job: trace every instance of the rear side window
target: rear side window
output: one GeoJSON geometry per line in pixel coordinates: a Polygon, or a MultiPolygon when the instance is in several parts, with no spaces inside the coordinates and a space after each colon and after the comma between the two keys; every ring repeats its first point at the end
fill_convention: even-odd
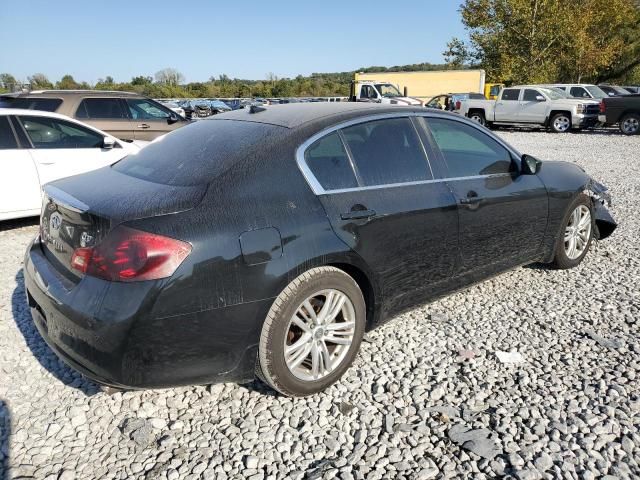
{"type": "Polygon", "coordinates": [[[311,145],[305,152],[305,160],[307,165],[317,180],[325,190],[333,190],[347,188],[354,188],[358,186],[356,178],[345,149],[338,133],[334,132],[320,139],[311,145]]]}
{"type": "Polygon", "coordinates": [[[0,116],[0,149],[17,149],[17,143],[11,127],[7,116],[0,116]]]}
{"type": "Polygon", "coordinates": [[[46,98],[36,97],[38,98],[20,97],[15,98],[7,97],[3,97],[0,106],[7,108],[15,108],[33,110],[38,110],[51,112],[55,112],[62,102],[62,100],[57,98],[46,98]]]}
{"type": "Polygon", "coordinates": [[[424,150],[410,118],[405,117],[373,121],[348,127],[342,130],[345,141],[350,151],[361,182],[363,186],[372,186],[428,180],[432,178],[424,150]]]}
{"type": "Polygon", "coordinates": [[[75,117],[81,119],[123,119],[127,118],[121,104],[120,100],[117,98],[84,98],[81,102],[76,112],[75,117]]]}
{"type": "Polygon", "coordinates": [[[514,166],[509,152],[495,140],[474,127],[455,121],[430,118],[427,122],[436,144],[443,156],[448,168],[448,178],[453,178],[495,174],[508,173],[512,172],[514,166]]]}
{"type": "Polygon", "coordinates": [[[156,183],[178,186],[191,186],[208,184],[233,165],[246,162],[265,151],[269,146],[281,144],[281,133],[288,131],[283,127],[253,122],[218,119],[208,119],[199,121],[157,139],[134,155],[130,155],[111,167],[119,172],[156,183]]]}
{"type": "Polygon", "coordinates": [[[520,89],[504,89],[502,95],[501,99],[505,101],[517,101],[519,97],[520,93],[520,89]]]}

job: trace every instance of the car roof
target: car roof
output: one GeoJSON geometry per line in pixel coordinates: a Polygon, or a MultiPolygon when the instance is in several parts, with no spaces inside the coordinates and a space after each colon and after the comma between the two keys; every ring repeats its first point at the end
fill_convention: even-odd
{"type": "Polygon", "coordinates": [[[62,96],[74,96],[78,95],[89,96],[121,96],[144,97],[144,95],[133,92],[101,90],[60,90],[51,89],[47,90],[35,90],[28,92],[18,92],[1,94],[1,96],[8,97],[18,97],[41,96],[51,95],[62,96]]]}
{"type": "Polygon", "coordinates": [[[239,120],[270,124],[292,129],[315,123],[333,124],[343,120],[374,114],[394,113],[412,111],[425,111],[424,107],[411,107],[399,105],[385,105],[363,102],[303,102],[261,107],[257,109],[247,108],[214,116],[214,120],[239,120]]]}

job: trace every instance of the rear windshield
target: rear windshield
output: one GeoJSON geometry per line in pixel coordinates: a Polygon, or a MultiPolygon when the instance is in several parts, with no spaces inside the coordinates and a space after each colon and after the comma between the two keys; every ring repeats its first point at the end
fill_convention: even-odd
{"type": "Polygon", "coordinates": [[[263,147],[274,142],[287,129],[277,126],[253,122],[217,119],[201,120],[155,140],[137,153],[130,155],[114,165],[115,170],[128,175],[156,183],[177,186],[190,186],[208,184],[234,164],[254,156],[261,151],[263,147]]]}
{"type": "Polygon", "coordinates": [[[39,97],[35,98],[15,97],[8,97],[0,97],[0,107],[9,108],[14,108],[55,112],[62,102],[62,100],[58,98],[43,98],[39,97]]]}

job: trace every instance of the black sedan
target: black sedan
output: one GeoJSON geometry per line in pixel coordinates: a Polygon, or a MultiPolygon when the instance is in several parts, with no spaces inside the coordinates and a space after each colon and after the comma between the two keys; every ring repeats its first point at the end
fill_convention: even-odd
{"type": "Polygon", "coordinates": [[[230,381],[250,381],[257,375],[282,394],[300,396],[320,391],[338,380],[356,357],[363,333],[400,312],[503,271],[534,262],[550,263],[559,268],[573,268],[583,260],[593,239],[607,237],[617,226],[605,207],[607,191],[574,163],[540,161],[520,153],[483,127],[452,114],[428,109],[353,103],[309,103],[275,107],[255,107],[223,114],[172,132],[112,166],[46,185],[40,233],[27,250],[24,269],[28,301],[35,324],[50,347],[68,364],[99,383],[120,388],[145,388],[230,381]]]}

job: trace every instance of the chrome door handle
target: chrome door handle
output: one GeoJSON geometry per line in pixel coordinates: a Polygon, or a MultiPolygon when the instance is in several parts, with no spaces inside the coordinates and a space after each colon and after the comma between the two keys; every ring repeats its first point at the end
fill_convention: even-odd
{"type": "Polygon", "coordinates": [[[150,125],[149,125],[145,123],[141,124],[140,123],[137,127],[142,129],[146,129],[150,128],[150,125]]]}

